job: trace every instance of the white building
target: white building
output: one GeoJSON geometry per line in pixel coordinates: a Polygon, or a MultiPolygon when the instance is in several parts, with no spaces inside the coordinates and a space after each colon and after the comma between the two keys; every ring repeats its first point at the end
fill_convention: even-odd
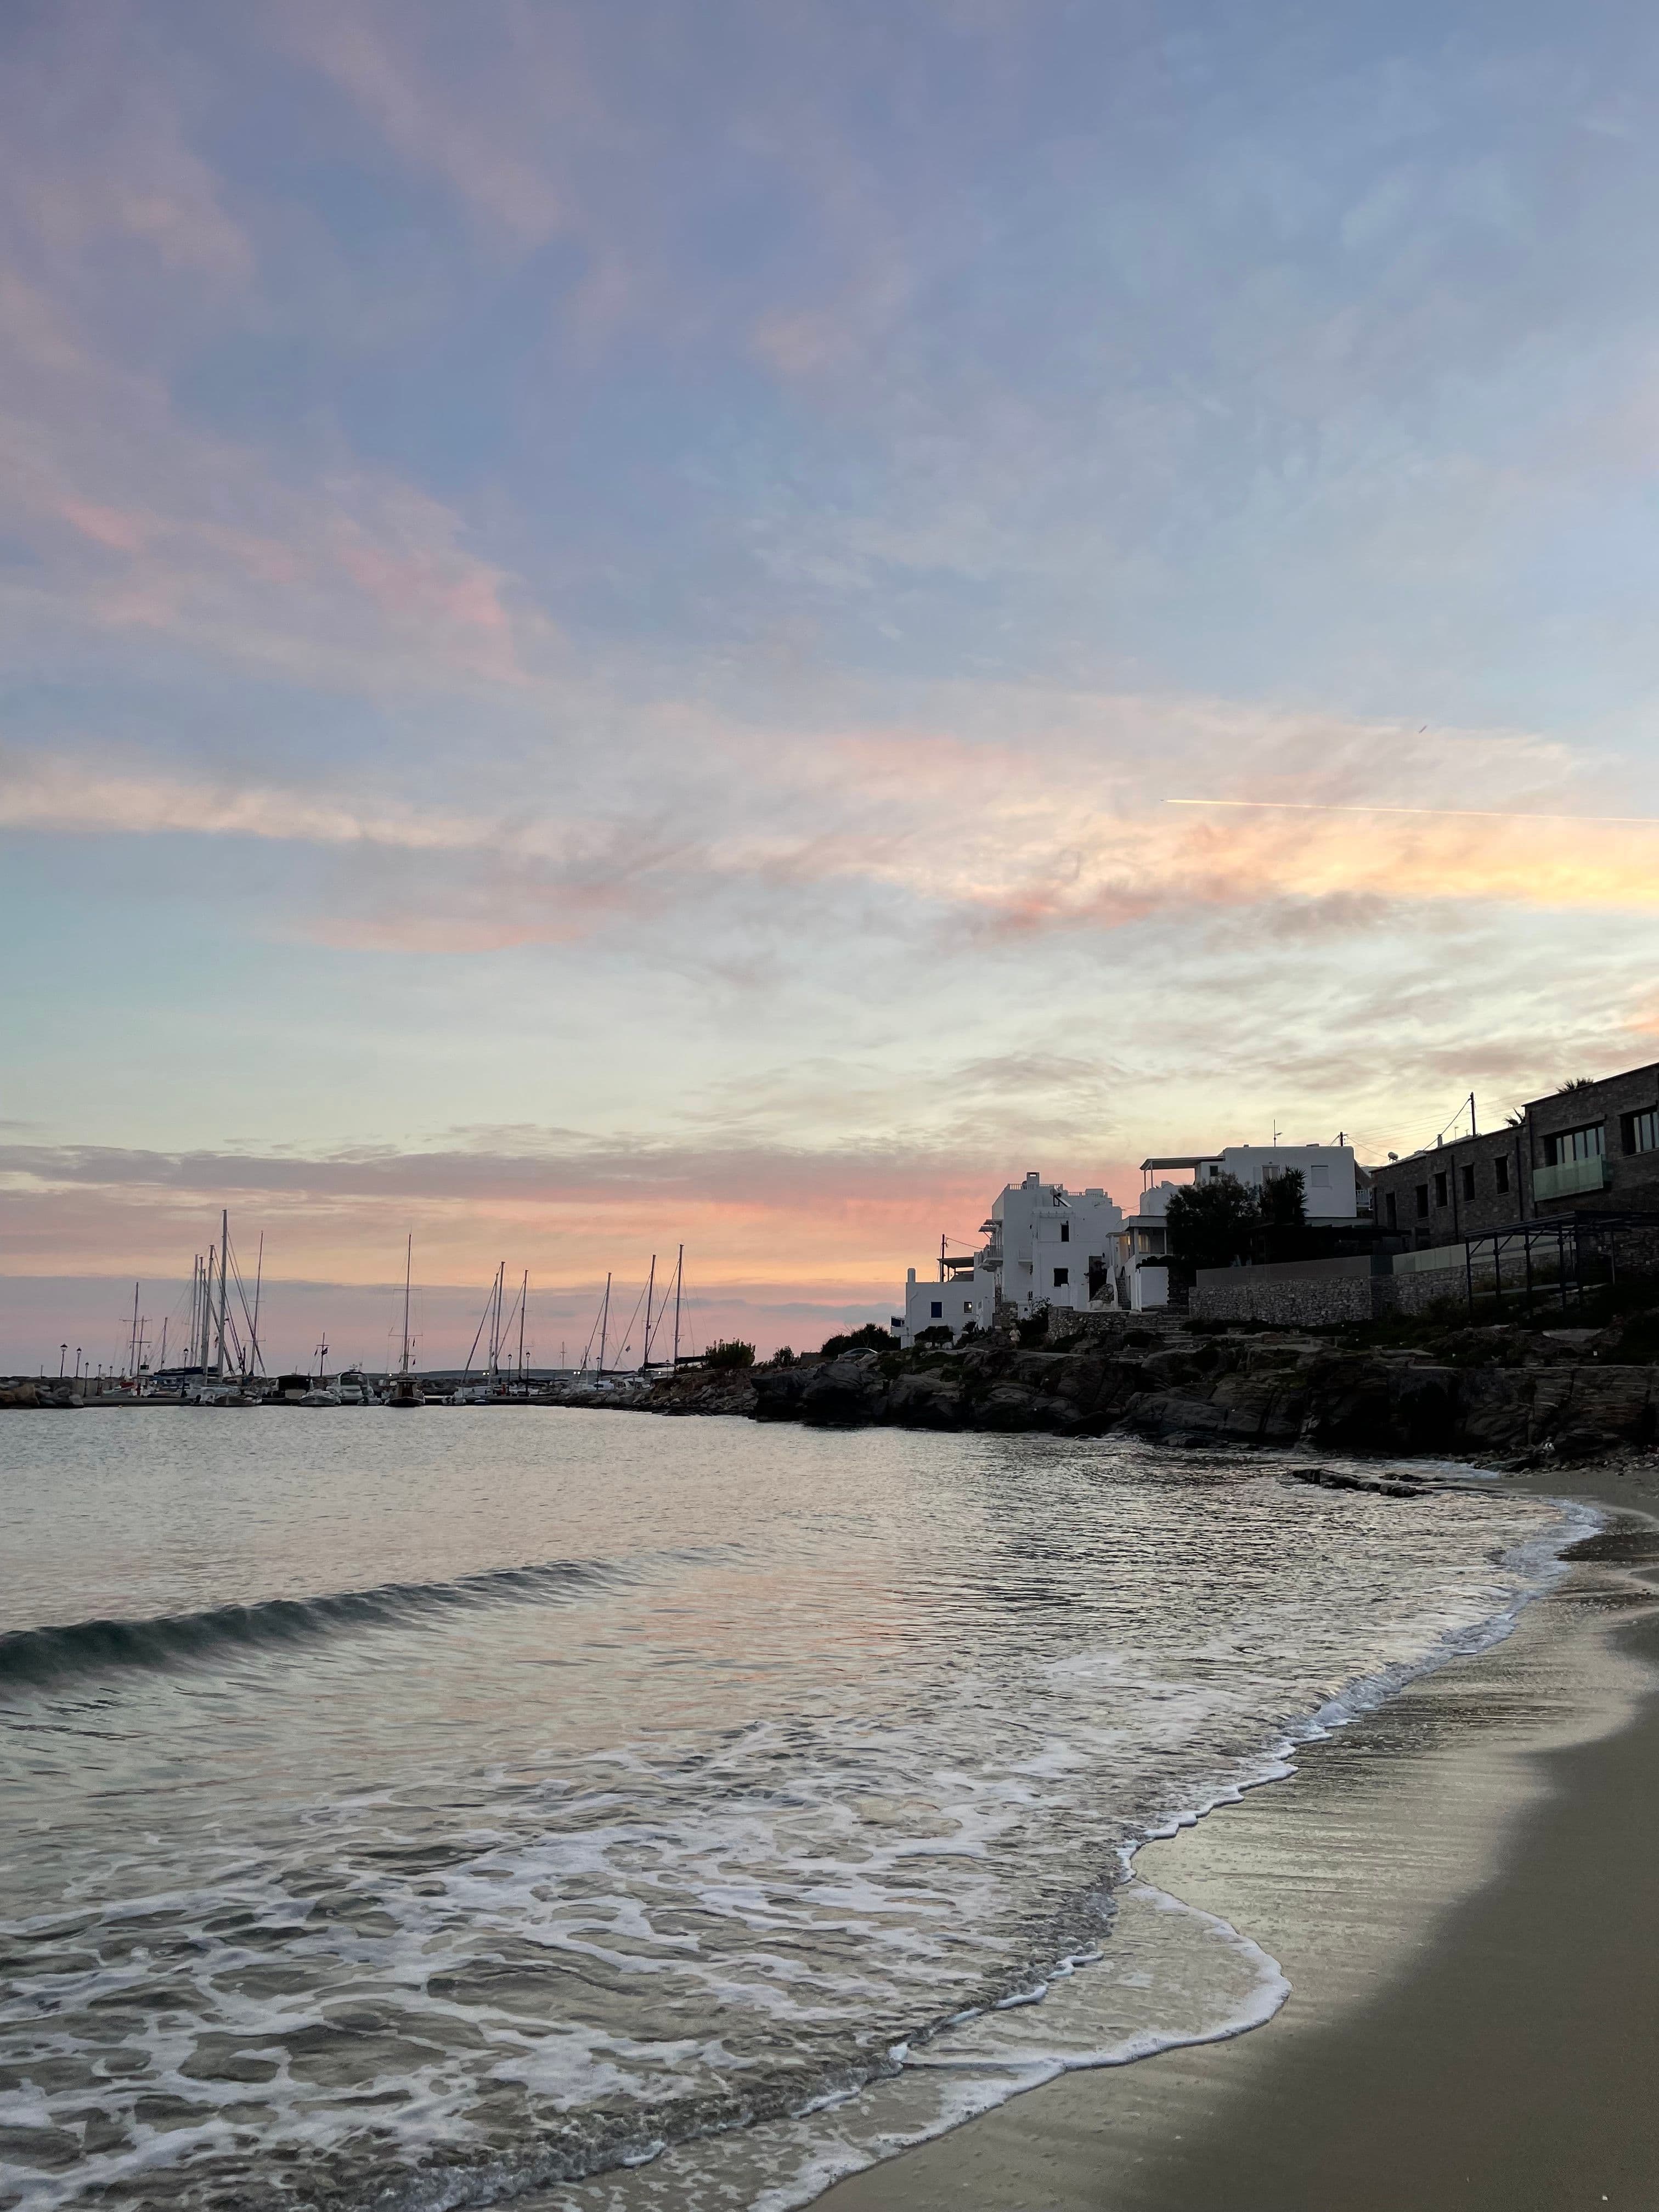
{"type": "Polygon", "coordinates": [[[1169,1296],[1167,1211],[1170,1199],[1188,1184],[1152,1180],[1173,1172],[1188,1174],[1194,1185],[1230,1176],[1246,1188],[1260,1191],[1275,1177],[1297,1169],[1304,1177],[1304,1217],[1310,1226],[1334,1227],[1354,1221],[1370,1211],[1370,1193],[1352,1148],[1340,1142],[1335,1145],[1234,1146],[1211,1155],[1153,1158],[1142,1162],[1143,1188],[1138,1212],[1126,1220],[1115,1243],[1113,1267],[1115,1304],[1125,1311],[1138,1312],[1167,1304],[1169,1296]]]}
{"type": "Polygon", "coordinates": [[[1169,1297],[1166,1212],[1170,1200],[1181,1186],[1164,1182],[1155,1185],[1146,1180],[1136,1212],[1126,1218],[1113,1243],[1111,1304],[1122,1311],[1136,1313],[1166,1304],[1169,1297]]]}
{"type": "Polygon", "coordinates": [[[938,1281],[918,1280],[915,1269],[908,1273],[901,1342],[907,1348],[928,1328],[948,1327],[956,1338],[969,1323],[988,1328],[1000,1301],[1025,1318],[1042,1307],[1070,1311],[1111,1303],[1113,1241],[1122,1223],[1122,1212],[1102,1188],[1073,1192],[1060,1184],[1048,1184],[1033,1170],[1019,1185],[1006,1185],[981,1229],[988,1241],[972,1258],[940,1256],[938,1281]]]}
{"type": "Polygon", "coordinates": [[[948,1263],[941,1261],[939,1279],[924,1279],[919,1282],[915,1268],[908,1270],[902,1322],[895,1316],[894,1325],[899,1331],[902,1347],[908,1349],[923,1331],[931,1328],[948,1327],[954,1340],[969,1324],[984,1325],[980,1315],[979,1291],[971,1260],[965,1272],[948,1269],[948,1263]]]}
{"type": "Polygon", "coordinates": [[[1246,1188],[1260,1190],[1267,1182],[1296,1169],[1304,1177],[1305,1218],[1311,1226],[1334,1226],[1352,1222],[1369,1208],[1369,1189],[1363,1185],[1352,1148],[1340,1142],[1332,1145],[1232,1146],[1210,1155],[1149,1158],[1142,1163],[1143,1178],[1149,1194],[1153,1175],[1171,1171],[1189,1171],[1196,1182],[1231,1176],[1246,1188]]]}

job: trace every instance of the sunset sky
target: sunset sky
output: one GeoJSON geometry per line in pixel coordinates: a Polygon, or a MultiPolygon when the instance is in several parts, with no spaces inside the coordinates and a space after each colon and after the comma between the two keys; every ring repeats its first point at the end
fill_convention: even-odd
{"type": "Polygon", "coordinates": [[[578,1351],[607,1268],[627,1291],[684,1239],[701,1328],[797,1345],[892,1310],[899,1283],[1027,1169],[1131,1196],[1143,1154],[1347,1131],[1366,1159],[1429,1141],[1473,1088],[1484,1121],[1562,1080],[1659,1057],[1659,747],[1654,739],[1659,438],[1659,18],[1641,7],[1046,4],[1046,0],[611,1],[275,0],[257,7],[19,3],[0,20],[0,601],[6,646],[0,742],[0,1368],[56,1363],[60,1340],[112,1356],[137,1279],[158,1326],[228,1204],[246,1267],[263,1233],[271,1357],[380,1356],[411,1232],[427,1359],[464,1353],[496,1261],[531,1272],[536,1352],[578,1351]]]}

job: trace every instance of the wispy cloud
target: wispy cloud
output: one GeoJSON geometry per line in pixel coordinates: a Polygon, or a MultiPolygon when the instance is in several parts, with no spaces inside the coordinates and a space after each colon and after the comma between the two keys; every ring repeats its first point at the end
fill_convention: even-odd
{"type": "MultiPolygon", "coordinates": [[[[112,755],[9,755],[0,793],[0,824],[43,832],[250,837],[350,850],[353,865],[310,926],[337,942],[465,949],[563,939],[753,894],[775,915],[823,891],[877,890],[906,901],[914,929],[967,924],[996,935],[1111,930],[1168,912],[1291,905],[1282,931],[1352,929],[1380,914],[1461,901],[1650,915],[1659,905],[1659,820],[1601,818],[1589,812],[1462,808],[1455,800],[1493,777],[1545,797],[1575,797],[1583,786],[1560,750],[1522,734],[1438,734],[1431,741],[1390,726],[1224,711],[1207,701],[1070,698],[1042,735],[1041,777],[1025,744],[908,727],[848,732],[761,731],[700,718],[691,774],[674,765],[685,744],[685,715],[641,710],[629,725],[637,787],[572,762],[517,775],[511,804],[485,813],[469,803],[276,786],[157,772],[112,755]],[[1330,799],[1167,806],[1158,793],[1173,757],[1183,779],[1330,792],[1330,799]],[[1399,806],[1392,794],[1425,780],[1447,794],[1445,806],[1399,806]]],[[[1036,695],[1001,701],[1009,724],[1054,716],[1057,702],[1036,695]]]]}

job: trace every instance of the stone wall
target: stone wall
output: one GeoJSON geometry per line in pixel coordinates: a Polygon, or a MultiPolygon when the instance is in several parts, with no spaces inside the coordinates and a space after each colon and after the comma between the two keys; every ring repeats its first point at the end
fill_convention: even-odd
{"type": "Polygon", "coordinates": [[[1376,1308],[1373,1285],[1381,1280],[1367,1272],[1322,1276],[1291,1276],[1272,1280],[1254,1279],[1271,1274],[1270,1269],[1243,1268],[1203,1272],[1222,1279],[1211,1284],[1201,1279],[1191,1294],[1188,1310],[1194,1318],[1212,1321],[1253,1321],[1285,1328],[1307,1328],[1372,1320],[1376,1308]]]}

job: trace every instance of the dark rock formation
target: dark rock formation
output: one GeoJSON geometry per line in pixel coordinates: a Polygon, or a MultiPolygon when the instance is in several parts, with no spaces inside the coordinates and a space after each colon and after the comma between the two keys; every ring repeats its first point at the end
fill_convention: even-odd
{"type": "MultiPolygon", "coordinates": [[[[866,1351],[754,1372],[749,1385],[755,1418],[824,1425],[891,1425],[927,1429],[1089,1435],[1118,1430],[1165,1441],[1236,1446],[1304,1443],[1358,1454],[1505,1455],[1543,1450],[1579,1458],[1659,1439],[1659,1369],[1598,1364],[1590,1339],[1577,1343],[1489,1330],[1450,1335],[1438,1357],[1419,1351],[1344,1351],[1316,1338],[1267,1335],[1185,1340],[1167,1333],[1131,1343],[1121,1330],[1112,1339],[1095,1333],[1055,1350],[988,1343],[912,1362],[866,1351]]],[[[651,1405],[662,1411],[728,1410],[685,1376],[653,1392],[651,1405]]]]}

